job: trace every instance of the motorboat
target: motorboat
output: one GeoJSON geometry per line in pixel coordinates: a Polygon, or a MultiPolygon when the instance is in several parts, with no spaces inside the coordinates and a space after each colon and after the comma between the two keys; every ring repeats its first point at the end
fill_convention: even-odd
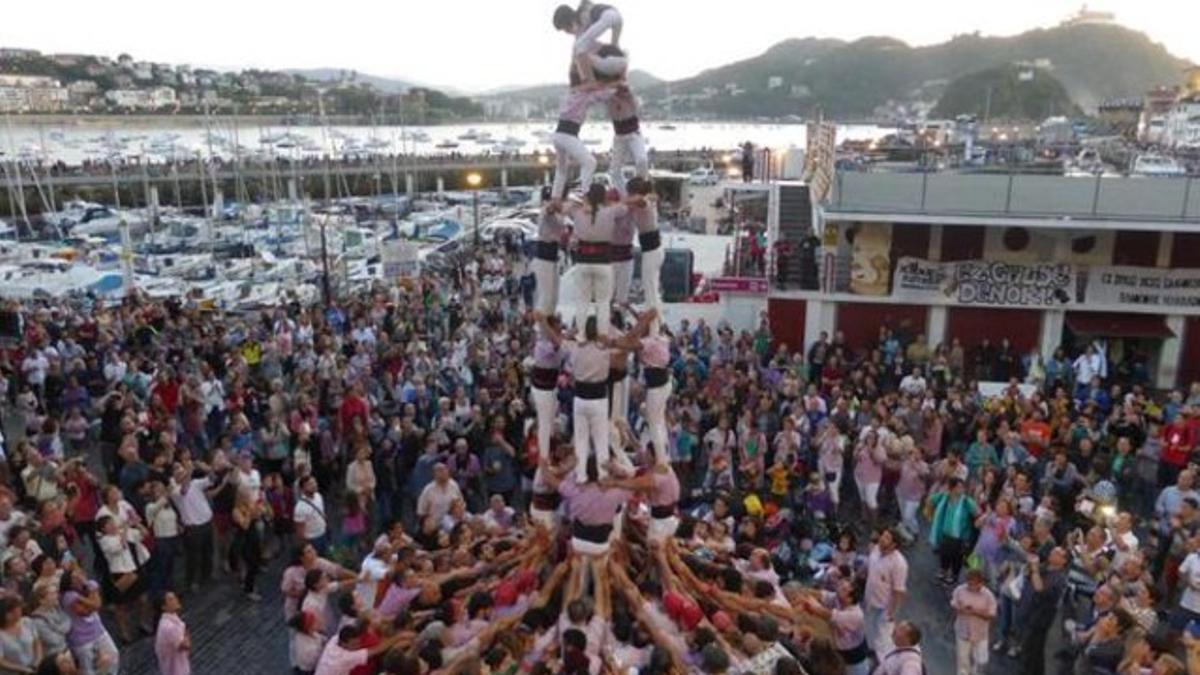
{"type": "Polygon", "coordinates": [[[1064,162],[1064,177],[1085,177],[1108,176],[1117,175],[1103,161],[1098,151],[1094,148],[1085,147],[1079,151],[1075,157],[1064,162]]]}
{"type": "MultiPolygon", "coordinates": [[[[106,206],[93,206],[86,209],[77,221],[69,222],[66,227],[72,235],[119,236],[123,224],[127,225],[131,235],[142,235],[149,229],[149,221],[144,215],[130,211],[118,211],[106,206]]],[[[62,227],[61,219],[58,226],[62,227]]]]}
{"type": "Polygon", "coordinates": [[[284,133],[273,145],[279,149],[293,149],[299,147],[308,140],[305,136],[293,133],[284,133]]]}
{"type": "Polygon", "coordinates": [[[458,140],[465,141],[475,141],[479,139],[481,135],[480,132],[474,129],[471,129],[466,132],[458,136],[458,140]]]}
{"type": "Polygon", "coordinates": [[[458,143],[451,140],[446,140],[436,144],[435,147],[439,149],[455,149],[459,147],[458,143]]]}
{"type": "Polygon", "coordinates": [[[382,138],[375,137],[368,139],[363,146],[370,150],[388,150],[391,146],[391,142],[382,138]]]}
{"type": "Polygon", "coordinates": [[[1130,175],[1144,177],[1183,177],[1187,175],[1186,167],[1176,159],[1172,157],[1155,153],[1145,153],[1138,156],[1135,160],[1130,175]]]}

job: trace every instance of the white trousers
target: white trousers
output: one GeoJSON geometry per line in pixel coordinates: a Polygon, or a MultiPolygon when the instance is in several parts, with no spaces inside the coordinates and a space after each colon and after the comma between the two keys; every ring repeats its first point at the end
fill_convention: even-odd
{"type": "Polygon", "coordinates": [[[587,147],[578,136],[556,132],[552,135],[552,142],[556,155],[556,168],[553,186],[553,197],[558,198],[564,197],[572,162],[580,167],[580,182],[582,190],[586,192],[591,183],[596,169],[597,161],[587,147]]]}
{"type": "Polygon", "coordinates": [[[622,188],[626,184],[622,172],[625,166],[634,166],[636,176],[645,177],[649,176],[649,165],[648,154],[644,137],[640,133],[614,134],[610,155],[609,174],[615,187],[622,188]]]}
{"type": "Polygon", "coordinates": [[[628,303],[634,265],[633,260],[626,260],[612,263],[613,272],[614,300],[618,305],[623,305],[628,303]]]}
{"type": "Polygon", "coordinates": [[[581,263],[577,265],[578,270],[581,299],[578,310],[579,314],[576,318],[582,326],[588,312],[587,304],[594,305],[597,319],[598,334],[605,337],[609,334],[611,315],[611,305],[613,293],[613,270],[611,264],[581,263]]]}
{"type": "Polygon", "coordinates": [[[544,390],[537,387],[531,387],[531,396],[536,412],[537,437],[540,456],[549,457],[552,434],[558,413],[558,405],[557,392],[553,390],[544,390]]]}
{"type": "Polygon", "coordinates": [[[646,411],[647,423],[654,448],[655,464],[667,465],[669,463],[668,434],[665,416],[667,403],[672,393],[672,383],[668,380],[667,384],[647,389],[646,394],[646,411]]]}
{"type": "MultiPolygon", "coordinates": [[[[835,472],[829,472],[834,474],[834,479],[825,481],[829,490],[832,503],[837,507],[840,503],[840,485],[842,478],[843,469],[840,469],[835,472]]],[[[825,478],[825,473],[822,469],[822,478],[825,478]]]]}
{"type": "Polygon", "coordinates": [[[957,675],[984,675],[989,656],[989,642],[987,638],[974,642],[956,636],[956,647],[957,675]]]}
{"type": "Polygon", "coordinates": [[[610,419],[614,422],[617,420],[627,420],[629,408],[629,377],[627,373],[624,377],[617,381],[611,383],[610,410],[610,419]]]}
{"type": "Polygon", "coordinates": [[[920,536],[920,524],[918,518],[918,514],[921,502],[920,499],[913,500],[898,498],[897,499],[901,516],[901,523],[906,530],[915,537],[920,536]]]}
{"type": "Polygon", "coordinates": [[[878,495],[881,483],[859,483],[856,481],[857,490],[861,501],[872,511],[878,511],[878,495]]]}
{"type": "Polygon", "coordinates": [[[661,245],[652,251],[643,251],[641,257],[641,281],[644,292],[646,306],[661,309],[662,302],[661,295],[661,273],[665,252],[665,248],[661,245]]]}
{"type": "Polygon", "coordinates": [[[595,452],[600,477],[607,477],[607,467],[610,457],[608,402],[606,398],[594,399],[586,399],[576,396],[573,404],[574,426],[574,450],[577,462],[575,468],[576,478],[579,483],[587,482],[587,461],[592,452],[595,452]]]}
{"type": "Polygon", "coordinates": [[[604,557],[609,551],[609,541],[602,544],[581,539],[576,537],[572,537],[571,544],[573,551],[582,555],[593,557],[604,557]]]}
{"type": "Polygon", "coordinates": [[[652,543],[660,543],[674,537],[679,524],[679,520],[675,515],[670,517],[661,519],[651,518],[648,525],[647,538],[652,543]]]}
{"type": "Polygon", "coordinates": [[[535,308],[543,315],[548,316],[552,315],[557,311],[559,278],[556,262],[535,258],[531,261],[531,267],[534,275],[536,284],[535,291],[535,308]]]}
{"type": "Polygon", "coordinates": [[[590,64],[594,73],[598,79],[618,79],[627,76],[629,62],[628,57],[621,55],[600,56],[599,54],[593,54],[589,56],[590,64]]]}
{"type": "Polygon", "coordinates": [[[876,655],[877,661],[882,662],[885,658],[895,647],[892,637],[895,622],[887,619],[886,612],[882,609],[865,605],[864,610],[866,638],[869,646],[876,655]]]}
{"type": "Polygon", "coordinates": [[[530,519],[534,524],[539,525],[553,532],[557,530],[558,522],[557,511],[544,510],[536,507],[530,507],[530,519]]]}
{"type": "Polygon", "coordinates": [[[574,49],[576,55],[584,54],[595,50],[599,45],[599,39],[605,32],[612,30],[610,44],[619,47],[619,43],[623,24],[623,19],[620,13],[614,8],[610,7],[600,15],[594,23],[585,31],[576,38],[574,49]]]}

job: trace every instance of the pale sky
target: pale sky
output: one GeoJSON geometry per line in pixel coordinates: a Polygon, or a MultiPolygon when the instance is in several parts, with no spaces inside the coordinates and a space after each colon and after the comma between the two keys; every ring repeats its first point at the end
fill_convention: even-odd
{"type": "MultiPolygon", "coordinates": [[[[125,51],[139,59],[206,66],[279,68],[336,67],[473,91],[514,84],[554,82],[563,78],[569,49],[568,37],[552,31],[551,14],[558,0],[292,0],[204,0],[53,0],[45,3],[7,0],[0,28],[0,46],[36,48],[43,51],[115,55],[125,51]]],[[[836,0],[819,2],[783,0],[613,0],[626,20],[622,39],[634,66],[670,80],[690,76],[704,69],[755,55],[784,38],[813,36],[852,39],[869,35],[890,35],[915,45],[940,42],[960,33],[979,31],[986,35],[1010,35],[1030,28],[1053,26],[1080,7],[1078,0],[1008,0],[1001,2],[950,0],[836,0]]],[[[1195,0],[1107,0],[1091,3],[1092,8],[1115,12],[1119,22],[1148,34],[1178,55],[1200,63],[1200,3],[1195,0]]]]}

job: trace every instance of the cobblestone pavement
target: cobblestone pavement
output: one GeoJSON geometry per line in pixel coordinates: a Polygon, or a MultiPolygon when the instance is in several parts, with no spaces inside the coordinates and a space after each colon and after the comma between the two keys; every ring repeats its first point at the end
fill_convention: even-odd
{"type": "MultiPolygon", "coordinates": [[[[256,603],[246,599],[233,579],[218,572],[218,579],[194,593],[184,593],[182,616],[192,635],[192,671],[198,675],[285,675],[290,673],[286,631],[282,616],[282,599],[279,589],[279,581],[284,565],[281,557],[268,566],[259,577],[258,590],[264,599],[256,603]]],[[[158,673],[152,638],[145,638],[121,649],[122,675],[154,675],[158,673]]]]}

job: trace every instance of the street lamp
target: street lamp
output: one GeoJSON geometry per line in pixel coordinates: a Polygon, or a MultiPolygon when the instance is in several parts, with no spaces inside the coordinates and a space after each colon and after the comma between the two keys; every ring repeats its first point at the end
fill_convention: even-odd
{"type": "Polygon", "coordinates": [[[467,184],[472,188],[473,194],[473,211],[474,233],[474,243],[477,248],[480,244],[479,189],[482,183],[482,177],[480,173],[476,172],[471,172],[466,177],[467,184]]]}

